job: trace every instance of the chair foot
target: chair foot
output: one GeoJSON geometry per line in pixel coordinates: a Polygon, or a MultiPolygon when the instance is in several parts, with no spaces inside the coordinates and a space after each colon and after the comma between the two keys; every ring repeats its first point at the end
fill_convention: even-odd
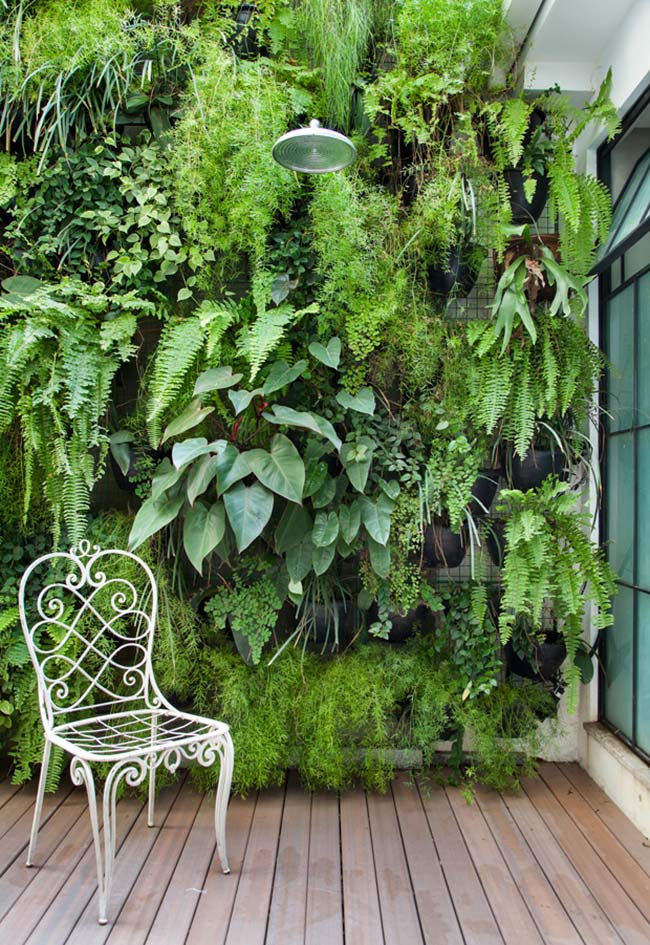
{"type": "Polygon", "coordinates": [[[26,868],[31,868],[33,867],[33,863],[29,860],[25,863],[26,868]]]}
{"type": "Polygon", "coordinates": [[[231,873],[231,870],[229,866],[225,868],[223,868],[223,872],[226,876],[227,875],[231,873]]]}
{"type": "Polygon", "coordinates": [[[108,924],[108,919],[106,918],[100,918],[98,919],[98,923],[100,926],[104,926],[108,924]]]}

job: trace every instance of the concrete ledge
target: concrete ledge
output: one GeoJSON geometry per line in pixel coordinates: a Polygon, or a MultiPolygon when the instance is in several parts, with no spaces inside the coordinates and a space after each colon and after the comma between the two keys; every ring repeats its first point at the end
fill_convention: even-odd
{"type": "Polygon", "coordinates": [[[581,764],[597,784],[601,787],[638,829],[646,835],[650,835],[650,767],[610,731],[598,722],[588,722],[583,725],[585,734],[584,749],[581,764]]]}

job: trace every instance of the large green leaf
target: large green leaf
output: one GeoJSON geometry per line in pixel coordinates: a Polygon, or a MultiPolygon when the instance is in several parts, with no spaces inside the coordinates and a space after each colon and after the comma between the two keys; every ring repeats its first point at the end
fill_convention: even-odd
{"type": "Polygon", "coordinates": [[[255,483],[249,487],[239,483],[225,493],[223,499],[227,513],[229,522],[236,539],[237,548],[240,553],[252,543],[262,532],[269,521],[273,510],[274,498],[272,493],[259,483],[255,483]]]}
{"type": "Polygon", "coordinates": [[[276,529],[275,536],[276,549],[278,553],[283,554],[300,543],[306,535],[311,533],[313,524],[311,516],[304,506],[290,502],[288,503],[276,529]]]}
{"type": "Polygon", "coordinates": [[[228,390],[228,396],[235,409],[235,413],[238,414],[247,408],[255,397],[262,394],[262,388],[258,388],[252,391],[242,390],[228,390]]]}
{"type": "Polygon", "coordinates": [[[372,462],[374,441],[367,437],[361,437],[359,445],[347,443],[342,446],[341,457],[346,473],[351,484],[360,493],[364,492],[372,462]],[[361,459],[357,458],[361,453],[365,458],[361,459]]]}
{"type": "Polygon", "coordinates": [[[303,498],[307,498],[312,496],[319,491],[326,479],[328,470],[327,465],[320,457],[318,460],[314,459],[306,464],[305,482],[303,490],[303,498]]]}
{"type": "Polygon", "coordinates": [[[312,541],[315,547],[320,548],[328,547],[336,541],[339,533],[339,521],[335,512],[328,513],[321,511],[316,514],[312,534],[312,541]]]}
{"type": "Polygon", "coordinates": [[[382,494],[376,503],[364,496],[360,496],[357,500],[359,507],[362,521],[370,537],[380,545],[386,545],[390,534],[390,510],[392,506],[386,496],[382,494]],[[381,501],[386,500],[389,504],[381,501]]]}
{"type": "Polygon", "coordinates": [[[183,476],[183,470],[176,469],[172,464],[169,458],[165,457],[157,466],[152,479],[151,496],[155,502],[183,476]]]}
{"type": "Polygon", "coordinates": [[[194,507],[187,510],[185,514],[183,532],[183,542],[186,553],[194,568],[201,574],[204,560],[217,546],[224,536],[226,524],[224,505],[220,502],[216,502],[210,508],[204,502],[197,502],[194,507]]]}
{"type": "Polygon", "coordinates": [[[390,571],[390,545],[386,544],[384,545],[376,542],[369,536],[368,543],[371,564],[376,574],[380,577],[387,578],[390,571]]]}
{"type": "Polygon", "coordinates": [[[185,500],[183,495],[172,498],[164,496],[157,500],[150,498],[145,501],[135,517],[129,537],[129,549],[134,550],[150,537],[175,519],[185,500]]]}
{"type": "Polygon", "coordinates": [[[357,536],[361,525],[361,520],[360,509],[356,501],[349,505],[341,505],[338,512],[341,534],[346,544],[351,545],[357,536]]]}
{"type": "Polygon", "coordinates": [[[337,484],[337,480],[327,475],[319,489],[315,492],[311,498],[311,503],[314,509],[324,508],[333,500],[336,494],[337,484]]]}
{"type": "Polygon", "coordinates": [[[306,360],[301,360],[290,366],[284,361],[279,361],[274,363],[263,385],[263,394],[266,396],[273,393],[291,383],[299,377],[308,366],[306,360]]]}
{"type": "Polygon", "coordinates": [[[193,464],[188,476],[187,483],[187,498],[191,505],[193,505],[197,497],[204,493],[216,475],[219,457],[214,455],[204,455],[197,463],[193,464]]]}
{"type": "Polygon", "coordinates": [[[221,451],[226,447],[226,440],[221,440],[209,442],[205,437],[198,437],[194,438],[189,438],[174,445],[172,452],[172,463],[178,470],[199,457],[209,453],[213,453],[221,451]]]}
{"type": "Polygon", "coordinates": [[[301,581],[309,574],[312,569],[312,555],[313,547],[310,535],[304,538],[299,543],[288,550],[286,556],[287,571],[291,580],[297,582],[301,581]]]}
{"type": "Polygon", "coordinates": [[[275,493],[284,497],[293,502],[301,503],[305,478],[305,469],[303,461],[295,447],[287,437],[282,434],[277,434],[272,439],[270,452],[260,449],[250,450],[247,455],[250,471],[258,478],[261,483],[275,493]]]}
{"type": "Polygon", "coordinates": [[[231,444],[227,444],[223,451],[216,456],[217,480],[219,493],[223,494],[233,485],[248,475],[250,471],[248,463],[247,453],[241,453],[231,444]]]}
{"type": "Polygon", "coordinates": [[[339,391],[336,396],[338,403],[345,408],[353,410],[371,416],[374,414],[376,404],[374,392],[368,387],[362,387],[357,393],[353,395],[343,391],[339,391]]]}
{"type": "Polygon", "coordinates": [[[334,337],[329,340],[326,347],[319,342],[315,342],[309,345],[309,352],[318,360],[325,365],[337,370],[340,362],[341,350],[342,346],[339,337],[334,337]]]}
{"type": "Polygon", "coordinates": [[[280,405],[273,405],[272,412],[265,411],[263,415],[269,422],[280,425],[285,425],[309,430],[318,434],[329,440],[338,451],[341,447],[341,441],[331,423],[324,418],[310,412],[300,412],[288,407],[280,405]]]}
{"type": "Polygon", "coordinates": [[[336,544],[334,543],[325,547],[314,547],[312,553],[312,564],[315,574],[319,576],[324,574],[328,570],[334,559],[336,552],[336,544]]]}
{"type": "Polygon", "coordinates": [[[193,396],[197,397],[201,394],[232,387],[242,379],[243,374],[239,373],[234,374],[230,366],[214,368],[204,371],[198,378],[194,387],[193,396]]]}
{"type": "Polygon", "coordinates": [[[213,406],[202,408],[200,400],[196,399],[191,402],[179,416],[172,420],[165,430],[161,442],[162,444],[172,437],[177,436],[198,425],[206,417],[215,410],[213,406]]]}

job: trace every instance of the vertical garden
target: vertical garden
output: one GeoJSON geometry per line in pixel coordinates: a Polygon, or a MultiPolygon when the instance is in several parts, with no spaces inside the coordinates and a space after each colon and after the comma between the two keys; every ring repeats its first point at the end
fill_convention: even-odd
{"type": "Polygon", "coordinates": [[[582,111],[554,88],[532,102],[517,91],[516,44],[497,0],[261,0],[257,3],[96,0],[3,0],[0,13],[0,745],[18,780],[29,778],[41,752],[35,688],[18,621],[15,590],[22,569],[37,554],[87,538],[106,547],[131,547],[155,566],[163,598],[155,664],[163,688],[177,703],[232,723],[236,752],[235,784],[241,791],[277,782],[295,764],[307,786],[341,787],[357,777],[379,789],[388,782],[397,748],[417,749],[429,764],[440,739],[449,740],[456,773],[502,787],[516,780],[521,755],[536,755],[539,720],[553,716],[561,692],[575,710],[579,686],[594,673],[594,656],[581,639],[587,606],[597,627],[609,626],[612,575],[591,537],[582,499],[597,466],[589,446],[602,358],[584,331],[585,281],[609,222],[610,198],[598,180],[575,172],[572,145],[592,122],[613,134],[618,124],[606,83],[582,111]],[[295,174],[271,158],[278,137],[315,119],[353,139],[358,160],[338,174],[295,174]]]}

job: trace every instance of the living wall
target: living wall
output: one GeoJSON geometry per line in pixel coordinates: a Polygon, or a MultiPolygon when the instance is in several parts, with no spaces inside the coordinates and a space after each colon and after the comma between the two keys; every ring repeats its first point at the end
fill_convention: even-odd
{"type": "Polygon", "coordinates": [[[265,0],[258,3],[78,0],[5,3],[0,24],[0,261],[3,293],[0,297],[0,724],[18,779],[28,778],[40,754],[36,706],[15,609],[16,578],[29,559],[48,547],[70,545],[89,533],[139,550],[155,563],[165,602],[156,663],[165,688],[184,704],[232,722],[237,752],[236,783],[243,790],[271,783],[296,763],[307,785],[340,787],[359,776],[372,786],[384,786],[392,768],[388,748],[417,747],[429,763],[438,738],[449,737],[460,769],[464,732],[474,733],[469,774],[498,785],[517,780],[515,748],[535,754],[537,725],[566,687],[571,709],[595,658],[581,640],[585,607],[593,602],[597,627],[609,626],[612,577],[581,512],[581,492],[593,471],[588,434],[602,360],[584,332],[585,285],[596,249],[609,227],[609,197],[599,181],[575,172],[571,146],[590,121],[617,130],[606,82],[582,111],[553,89],[533,102],[517,91],[516,46],[498,0],[265,0]],[[337,174],[297,175],[274,162],[270,152],[278,136],[315,118],[351,137],[359,154],[354,165],[337,174]],[[126,520],[106,512],[111,504],[126,508],[126,520]]]}

